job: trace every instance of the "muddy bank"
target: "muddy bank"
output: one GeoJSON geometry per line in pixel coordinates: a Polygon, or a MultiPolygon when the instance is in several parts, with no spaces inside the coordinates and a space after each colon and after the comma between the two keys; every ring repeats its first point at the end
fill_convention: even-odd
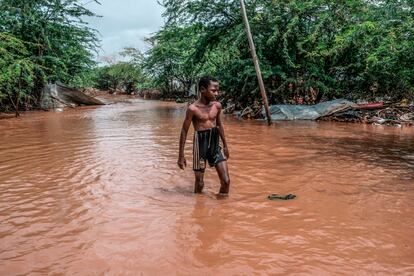
{"type": "MultiPolygon", "coordinates": [[[[137,99],[145,99],[139,93],[127,94],[121,91],[105,91],[91,88],[81,89],[72,89],[74,88],[65,89],[64,94],[60,93],[59,96],[55,89],[54,93],[47,92],[51,95],[45,96],[43,102],[45,103],[41,108],[23,111],[19,111],[19,116],[24,116],[41,111],[49,112],[61,112],[65,110],[73,109],[79,107],[88,105],[91,106],[107,105],[124,102],[127,103],[132,102],[137,99]]],[[[10,119],[16,117],[15,112],[6,113],[4,112],[0,112],[0,119],[10,119]]]]}
{"type": "Polygon", "coordinates": [[[111,104],[123,102],[127,102],[132,99],[142,99],[144,98],[141,94],[137,92],[129,93],[129,94],[119,90],[101,90],[90,88],[89,88],[81,90],[86,94],[92,96],[100,100],[106,104],[111,104]]]}

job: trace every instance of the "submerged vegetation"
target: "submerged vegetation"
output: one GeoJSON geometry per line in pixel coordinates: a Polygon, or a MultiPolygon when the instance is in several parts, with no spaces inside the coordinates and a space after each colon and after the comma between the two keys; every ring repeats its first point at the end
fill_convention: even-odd
{"type": "MultiPolygon", "coordinates": [[[[163,0],[165,23],[161,30],[145,40],[151,48],[143,54],[132,48],[126,48],[122,53],[124,61],[98,66],[94,60],[94,53],[98,45],[96,34],[84,21],[87,16],[96,16],[76,0],[0,0],[0,111],[5,111],[36,108],[45,82],[60,81],[76,87],[92,86],[102,89],[122,89],[127,92],[145,88],[161,89],[165,97],[185,97],[201,75],[206,74],[216,75],[220,80],[225,102],[230,99],[243,105],[252,104],[259,95],[255,72],[249,51],[238,0],[163,0]]],[[[375,1],[367,0],[334,1],[330,0],[245,0],[265,84],[271,103],[291,102],[301,98],[311,103],[341,97],[371,99],[380,98],[393,100],[414,99],[414,2],[410,0],[375,1]]]]}

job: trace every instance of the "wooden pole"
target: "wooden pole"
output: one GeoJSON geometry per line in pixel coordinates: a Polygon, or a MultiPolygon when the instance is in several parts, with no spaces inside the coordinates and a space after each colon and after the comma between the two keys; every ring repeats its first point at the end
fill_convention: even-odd
{"type": "Polygon", "coordinates": [[[266,92],[265,90],[261,72],[256,53],[255,46],[253,40],[247,15],[244,3],[244,0],[240,0],[241,5],[241,9],[243,20],[248,38],[249,46],[256,72],[260,89],[261,94],[265,108],[268,125],[272,124],[271,118],[266,92]]]}

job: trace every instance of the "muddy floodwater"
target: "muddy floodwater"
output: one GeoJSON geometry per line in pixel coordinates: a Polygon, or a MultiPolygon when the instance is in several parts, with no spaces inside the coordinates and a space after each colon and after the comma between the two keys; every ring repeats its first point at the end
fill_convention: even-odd
{"type": "Polygon", "coordinates": [[[218,201],[214,195],[220,189],[215,169],[207,169],[204,195],[193,195],[193,173],[191,167],[192,128],[189,133],[186,148],[188,167],[183,172],[177,168],[178,140],[186,105],[153,101],[135,100],[131,103],[120,103],[101,107],[73,109],[62,112],[35,112],[18,119],[0,119],[0,275],[49,274],[92,275],[242,275],[263,274],[364,275],[369,274],[414,275],[414,128],[403,128],[322,122],[280,122],[268,128],[263,122],[240,121],[229,115],[224,118],[230,151],[229,169],[231,179],[230,198],[218,201]],[[266,196],[272,193],[295,194],[297,198],[287,201],[269,201],[266,196]]]}

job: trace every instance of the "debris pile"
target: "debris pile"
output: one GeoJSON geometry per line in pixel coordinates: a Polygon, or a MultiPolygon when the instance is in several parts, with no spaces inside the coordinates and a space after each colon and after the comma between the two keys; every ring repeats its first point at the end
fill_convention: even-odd
{"type": "MultiPolygon", "coordinates": [[[[358,104],[342,99],[338,99],[331,101],[323,102],[313,105],[294,104],[274,105],[270,106],[271,119],[275,121],[284,120],[312,120],[329,121],[346,122],[361,123],[379,125],[406,126],[414,126],[414,103],[404,100],[398,103],[386,103],[382,101],[378,102],[367,102],[358,104]]],[[[253,105],[245,107],[243,110],[235,111],[236,106],[233,102],[229,102],[224,110],[225,113],[233,113],[240,118],[247,119],[261,119],[265,118],[264,108],[256,100],[253,105]]]]}
{"type": "Polygon", "coordinates": [[[364,123],[377,125],[406,126],[414,126],[414,106],[403,105],[399,104],[387,104],[380,102],[382,103],[374,103],[361,105],[357,105],[351,108],[344,111],[337,112],[330,115],[319,118],[319,120],[328,121],[349,122],[360,123],[364,123]]]}

